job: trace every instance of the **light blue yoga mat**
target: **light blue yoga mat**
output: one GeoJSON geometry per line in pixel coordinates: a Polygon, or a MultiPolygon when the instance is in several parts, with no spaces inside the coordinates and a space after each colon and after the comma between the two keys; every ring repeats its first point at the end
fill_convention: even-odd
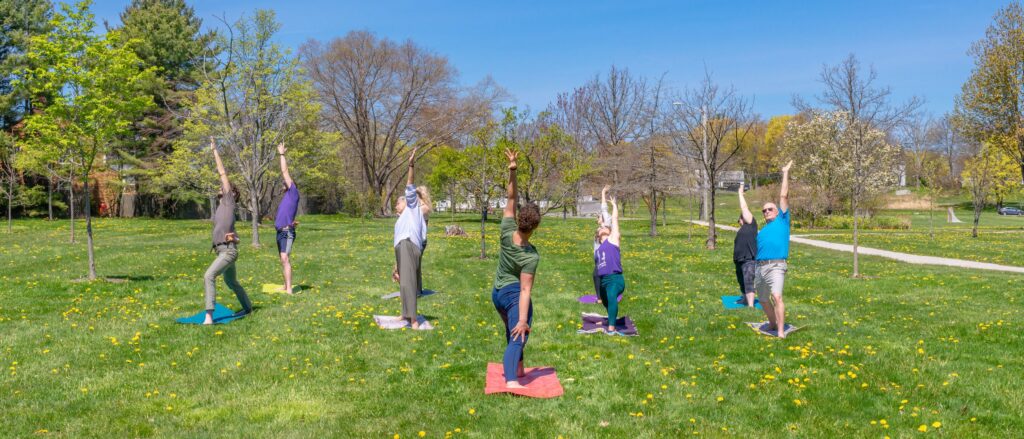
{"type": "MultiPolygon", "coordinates": [[[[745,304],[738,303],[736,302],[744,297],[736,295],[737,296],[721,296],[722,304],[726,310],[741,309],[747,308],[745,304]]],[[[755,298],[754,304],[754,308],[758,309],[762,309],[759,300],[755,298]]]]}
{"type": "MultiPolygon", "coordinates": [[[[220,304],[215,304],[215,308],[213,314],[213,324],[225,324],[245,317],[245,315],[236,315],[234,311],[220,304]]],[[[206,310],[203,310],[196,314],[188,317],[184,317],[176,319],[176,323],[187,324],[193,324],[202,325],[205,319],[206,310]]]]}

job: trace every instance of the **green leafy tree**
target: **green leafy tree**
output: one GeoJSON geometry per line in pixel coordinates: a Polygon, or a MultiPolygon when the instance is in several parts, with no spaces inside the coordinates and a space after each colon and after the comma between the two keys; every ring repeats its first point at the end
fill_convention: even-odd
{"type": "Polygon", "coordinates": [[[28,116],[26,120],[27,148],[53,152],[41,156],[64,156],[72,161],[84,188],[86,228],[89,265],[88,279],[96,279],[89,183],[94,168],[105,160],[117,138],[129,130],[133,121],[152,105],[152,98],[141,91],[141,86],[152,79],[153,69],[142,69],[140,60],[122,39],[122,35],[115,30],[99,37],[94,32],[95,22],[89,10],[90,1],[85,0],[73,5],[62,5],[51,22],[53,29],[50,33],[33,37],[27,54],[31,68],[25,75],[32,96],[50,96],[45,108],[28,116]]]}
{"type": "Polygon", "coordinates": [[[1013,2],[996,13],[993,22],[986,31],[985,38],[974,43],[968,53],[975,59],[975,68],[956,100],[955,115],[963,132],[977,142],[985,142],[997,137],[1009,140],[996,143],[1017,162],[1020,174],[1024,179],[1024,9],[1019,2],[1013,2]]]}
{"type": "Polygon", "coordinates": [[[20,135],[24,116],[32,111],[32,102],[27,88],[15,86],[28,66],[26,53],[31,37],[48,32],[52,6],[48,0],[0,1],[0,174],[3,178],[3,186],[0,190],[6,197],[8,222],[8,232],[11,228],[12,212],[14,205],[26,205],[29,198],[24,197],[23,183],[25,179],[24,171],[19,162],[20,148],[16,143],[16,138],[20,135]]]}
{"type": "Polygon", "coordinates": [[[120,15],[122,24],[118,29],[126,40],[133,41],[131,48],[145,65],[156,69],[155,80],[146,87],[156,103],[122,140],[117,156],[122,177],[130,183],[127,188],[144,195],[163,213],[165,202],[183,200],[170,195],[182,195],[179,191],[167,192],[153,180],[164,178],[160,162],[171,154],[173,142],[181,136],[184,107],[200,84],[202,70],[209,64],[214,33],[201,31],[202,21],[184,0],[133,0],[120,15]]]}
{"type": "Polygon", "coordinates": [[[1016,141],[1012,138],[993,137],[990,141],[977,143],[967,150],[967,156],[961,176],[964,186],[970,191],[974,213],[972,237],[977,238],[981,214],[991,196],[1004,196],[1011,192],[1020,190],[1020,183],[1016,177],[1017,164],[1014,158],[1006,153],[1006,146],[999,143],[1011,143],[1016,141]]]}
{"type": "Polygon", "coordinates": [[[428,181],[439,184],[450,183],[458,187],[481,213],[480,243],[481,247],[480,258],[486,259],[486,220],[491,201],[501,188],[505,168],[503,162],[504,158],[500,143],[500,126],[497,121],[487,120],[471,134],[468,144],[462,151],[449,150],[441,152],[428,181]]]}
{"type": "MultiPolygon", "coordinates": [[[[218,137],[218,144],[224,153],[227,170],[239,188],[251,218],[252,244],[259,247],[259,226],[261,218],[270,212],[273,197],[284,191],[276,172],[277,156],[276,146],[280,143],[288,145],[292,163],[301,163],[306,150],[319,142],[317,129],[319,108],[311,84],[305,80],[295,57],[271,40],[280,27],[272,10],[258,10],[250,17],[243,17],[227,27],[216,37],[216,68],[208,72],[189,107],[184,134],[176,143],[176,160],[165,161],[165,165],[210,166],[207,148],[201,147],[209,136],[218,137]]],[[[174,170],[173,174],[189,176],[192,170],[174,170]]]]}
{"type": "Polygon", "coordinates": [[[8,132],[32,109],[27,88],[14,86],[19,77],[28,67],[25,55],[31,38],[45,33],[49,30],[49,20],[52,13],[52,6],[48,0],[0,1],[0,128],[8,132]]]}

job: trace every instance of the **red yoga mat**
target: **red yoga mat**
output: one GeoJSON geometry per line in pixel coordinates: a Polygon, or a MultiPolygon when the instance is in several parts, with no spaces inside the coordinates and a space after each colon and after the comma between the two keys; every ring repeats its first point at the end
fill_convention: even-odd
{"type": "Polygon", "coordinates": [[[504,393],[510,393],[521,396],[536,398],[554,398],[562,395],[564,391],[553,367],[536,367],[523,369],[526,375],[518,380],[526,388],[520,389],[511,389],[507,387],[503,371],[503,365],[499,363],[488,363],[486,378],[485,394],[504,393]]]}

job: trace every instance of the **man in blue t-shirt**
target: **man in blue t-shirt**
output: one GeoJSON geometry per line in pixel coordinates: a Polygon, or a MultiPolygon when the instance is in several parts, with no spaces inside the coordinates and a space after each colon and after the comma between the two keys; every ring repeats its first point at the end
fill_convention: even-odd
{"type": "Polygon", "coordinates": [[[784,280],[788,267],[787,263],[790,237],[790,216],[788,200],[788,174],[793,163],[791,159],[782,169],[782,176],[779,202],[778,206],[771,202],[765,203],[762,209],[765,225],[757,234],[757,267],[754,284],[764,311],[769,320],[769,331],[776,331],[777,337],[785,338],[784,304],[782,297],[784,280]]]}

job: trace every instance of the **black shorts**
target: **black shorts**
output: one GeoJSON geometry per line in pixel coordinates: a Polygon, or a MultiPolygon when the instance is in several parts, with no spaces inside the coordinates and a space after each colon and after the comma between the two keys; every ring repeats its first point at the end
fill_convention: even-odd
{"type": "Polygon", "coordinates": [[[276,236],[279,253],[289,254],[290,255],[293,243],[296,237],[295,229],[289,228],[277,230],[277,236],[276,236]]]}
{"type": "Polygon", "coordinates": [[[737,281],[739,285],[741,294],[750,293],[755,292],[755,283],[756,261],[751,260],[749,261],[734,261],[736,269],[736,273],[737,281]]]}

